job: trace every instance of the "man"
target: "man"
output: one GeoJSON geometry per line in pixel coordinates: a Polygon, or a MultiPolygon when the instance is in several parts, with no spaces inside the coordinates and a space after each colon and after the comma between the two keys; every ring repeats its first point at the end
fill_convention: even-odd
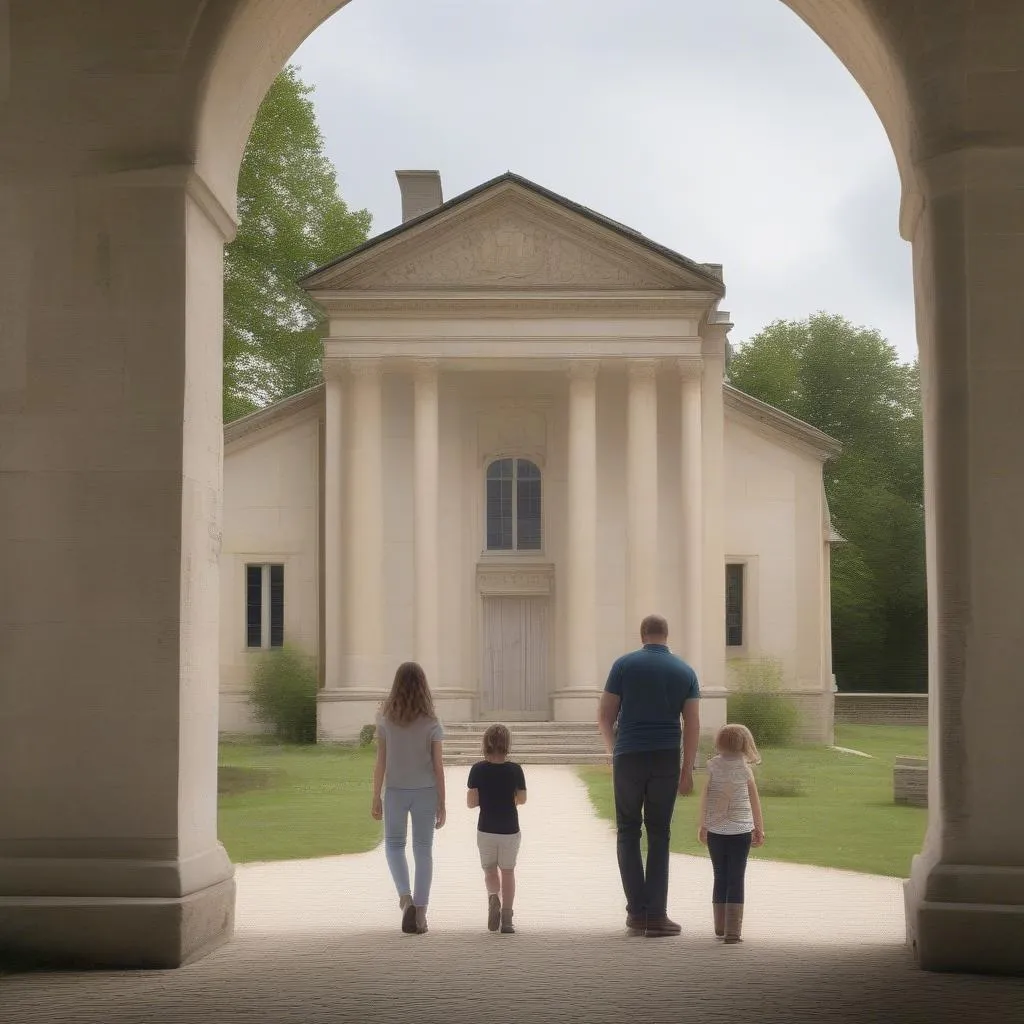
{"type": "Polygon", "coordinates": [[[617,831],[617,857],[627,904],[627,928],[630,934],[657,937],[680,934],[681,928],[667,917],[670,827],[677,793],[684,796],[693,792],[693,772],[700,734],[698,680],[692,668],[668,649],[668,624],[662,616],[650,615],[640,625],[642,648],[619,658],[612,667],[599,706],[598,723],[612,762],[617,831]],[[641,852],[641,827],[646,824],[648,847],[646,872],[641,852]]]}

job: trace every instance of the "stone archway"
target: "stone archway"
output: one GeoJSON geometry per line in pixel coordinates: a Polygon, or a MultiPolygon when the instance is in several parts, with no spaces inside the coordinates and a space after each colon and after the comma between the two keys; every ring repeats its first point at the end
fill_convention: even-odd
{"type": "MultiPolygon", "coordinates": [[[[86,2],[12,0],[0,14],[5,74],[0,81],[0,477],[4,531],[0,536],[0,664],[5,691],[0,713],[0,766],[5,802],[0,821],[0,936],[3,945],[57,959],[125,966],[173,966],[200,955],[230,935],[233,895],[230,864],[216,840],[217,592],[221,466],[220,382],[222,242],[231,235],[236,172],[252,119],[268,83],[301,41],[345,0],[186,0],[170,6],[108,0],[101,16],[86,2]]],[[[1024,110],[1013,100],[1024,66],[1024,29],[1014,0],[965,5],[959,0],[784,0],[836,53],[862,86],[889,134],[904,186],[901,231],[913,245],[925,408],[932,707],[930,831],[907,892],[908,934],[924,967],[962,970],[1024,970],[1024,825],[1013,814],[1024,770],[1006,759],[1024,721],[1024,692],[1017,683],[1024,559],[1015,516],[1024,492],[1023,301],[1018,284],[1024,269],[1024,110]]]]}

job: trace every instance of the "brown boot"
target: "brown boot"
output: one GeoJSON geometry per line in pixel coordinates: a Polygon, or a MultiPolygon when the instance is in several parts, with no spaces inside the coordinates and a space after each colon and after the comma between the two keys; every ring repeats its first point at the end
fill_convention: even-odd
{"type": "Polygon", "coordinates": [[[501,905],[499,896],[496,894],[489,894],[488,899],[488,911],[487,926],[489,931],[494,932],[498,931],[500,925],[501,905]]]}
{"type": "Polygon", "coordinates": [[[627,934],[632,937],[643,936],[647,926],[647,919],[646,914],[631,914],[627,913],[626,924],[627,934]]]}
{"type": "Polygon", "coordinates": [[[742,942],[741,935],[744,905],[727,903],[724,907],[725,925],[725,935],[724,940],[727,945],[742,942]]]}
{"type": "Polygon", "coordinates": [[[713,905],[714,927],[715,935],[720,938],[725,935],[725,904],[715,903],[713,905]]]}
{"type": "Polygon", "coordinates": [[[504,934],[513,934],[515,931],[512,921],[513,911],[503,907],[500,912],[500,919],[501,921],[500,932],[504,934]]]}
{"type": "Polygon", "coordinates": [[[681,926],[670,920],[665,914],[657,917],[648,917],[647,926],[644,933],[646,937],[665,937],[676,936],[681,933],[681,926]]]}

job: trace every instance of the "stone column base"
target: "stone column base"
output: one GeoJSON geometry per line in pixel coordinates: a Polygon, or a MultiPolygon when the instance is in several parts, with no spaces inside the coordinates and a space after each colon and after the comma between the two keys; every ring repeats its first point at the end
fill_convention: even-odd
{"type": "Polygon", "coordinates": [[[22,966],[88,969],[174,969],[202,958],[230,939],[234,929],[235,881],[230,878],[186,896],[174,898],[27,896],[0,897],[0,963],[12,962],[22,966]]]}
{"type": "Polygon", "coordinates": [[[602,690],[569,689],[556,691],[552,695],[552,713],[554,722],[579,723],[590,723],[596,726],[598,706],[602,690]]]}
{"type": "Polygon", "coordinates": [[[728,691],[723,688],[716,688],[708,687],[701,690],[700,708],[701,724],[701,736],[714,737],[717,732],[727,721],[727,699],[728,691]]]}
{"type": "Polygon", "coordinates": [[[942,972],[1024,975],[1024,868],[933,864],[925,853],[914,858],[910,880],[904,883],[907,942],[922,969],[942,972]]]}

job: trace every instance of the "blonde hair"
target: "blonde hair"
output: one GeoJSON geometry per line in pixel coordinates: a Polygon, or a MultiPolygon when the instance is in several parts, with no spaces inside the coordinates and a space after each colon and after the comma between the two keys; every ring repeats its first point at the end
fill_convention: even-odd
{"type": "Polygon", "coordinates": [[[485,757],[494,756],[507,757],[510,749],[510,731],[504,724],[495,724],[488,727],[483,735],[482,748],[485,757]]]}
{"type": "Polygon", "coordinates": [[[761,764],[761,757],[751,732],[744,724],[730,723],[722,727],[717,734],[715,744],[718,751],[722,753],[741,754],[748,763],[761,764]]]}
{"type": "Polygon", "coordinates": [[[398,725],[408,725],[417,720],[424,717],[432,719],[436,718],[432,695],[424,671],[420,665],[414,662],[405,662],[397,668],[390,694],[381,705],[381,714],[388,721],[398,725]]]}

